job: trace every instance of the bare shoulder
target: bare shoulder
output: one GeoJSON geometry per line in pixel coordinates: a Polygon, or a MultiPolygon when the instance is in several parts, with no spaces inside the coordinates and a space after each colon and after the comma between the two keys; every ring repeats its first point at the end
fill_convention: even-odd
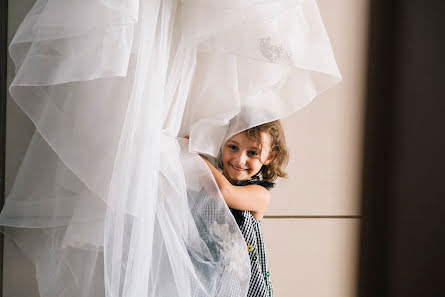
{"type": "Polygon", "coordinates": [[[256,220],[262,220],[264,216],[264,212],[256,211],[258,212],[251,211],[252,214],[256,220]]]}

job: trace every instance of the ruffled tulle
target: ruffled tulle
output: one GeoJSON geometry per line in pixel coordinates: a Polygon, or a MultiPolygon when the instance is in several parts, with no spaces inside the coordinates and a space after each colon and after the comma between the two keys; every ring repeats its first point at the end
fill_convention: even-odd
{"type": "Polygon", "coordinates": [[[107,0],[38,0],[19,28],[10,46],[10,54],[16,64],[16,75],[10,87],[11,96],[34,123],[36,129],[0,216],[1,231],[16,243],[36,267],[36,276],[41,296],[128,296],[246,296],[250,275],[250,266],[244,240],[207,167],[196,152],[216,156],[224,139],[253,126],[287,116],[307,104],[318,94],[338,82],[340,76],[314,0],[301,1],[107,0]],[[177,136],[190,135],[190,142],[177,136]]]}

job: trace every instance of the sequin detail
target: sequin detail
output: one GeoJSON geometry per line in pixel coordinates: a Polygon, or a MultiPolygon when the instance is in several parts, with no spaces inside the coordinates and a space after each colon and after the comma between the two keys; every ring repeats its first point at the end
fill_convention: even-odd
{"type": "Polygon", "coordinates": [[[218,224],[215,220],[208,230],[215,236],[220,239],[222,246],[220,247],[228,270],[237,274],[240,279],[246,279],[246,275],[243,274],[243,269],[237,264],[240,256],[239,252],[242,248],[238,242],[234,238],[227,223],[218,224]]]}
{"type": "Polygon", "coordinates": [[[277,45],[272,44],[272,41],[271,37],[260,38],[260,45],[259,45],[262,56],[272,63],[278,63],[282,61],[286,61],[287,62],[292,63],[292,55],[290,51],[284,48],[285,47],[281,44],[277,45]]]}

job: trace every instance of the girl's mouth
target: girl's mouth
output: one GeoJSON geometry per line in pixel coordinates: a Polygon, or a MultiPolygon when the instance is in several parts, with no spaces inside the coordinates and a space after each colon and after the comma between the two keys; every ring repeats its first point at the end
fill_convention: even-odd
{"type": "Polygon", "coordinates": [[[242,168],[235,166],[231,164],[230,164],[232,168],[238,171],[246,171],[249,169],[247,168],[242,168]]]}

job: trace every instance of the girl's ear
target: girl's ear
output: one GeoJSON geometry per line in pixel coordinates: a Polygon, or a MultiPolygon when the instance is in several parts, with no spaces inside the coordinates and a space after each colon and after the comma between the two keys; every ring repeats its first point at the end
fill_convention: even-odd
{"type": "Polygon", "coordinates": [[[268,165],[274,160],[276,156],[276,152],[274,151],[272,152],[270,152],[269,155],[264,163],[264,165],[268,165]]]}

